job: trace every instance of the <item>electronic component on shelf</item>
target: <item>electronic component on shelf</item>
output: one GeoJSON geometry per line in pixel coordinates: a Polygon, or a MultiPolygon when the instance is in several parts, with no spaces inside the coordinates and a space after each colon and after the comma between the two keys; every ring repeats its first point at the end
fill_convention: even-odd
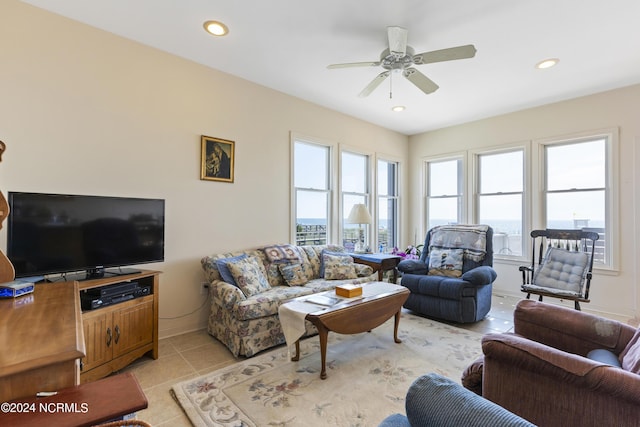
{"type": "Polygon", "coordinates": [[[129,300],[145,296],[151,294],[151,286],[145,285],[140,286],[138,282],[133,281],[113,285],[109,285],[101,287],[87,289],[80,292],[81,304],[82,310],[91,310],[115,304],[129,300]]]}
{"type": "Polygon", "coordinates": [[[15,280],[11,282],[0,283],[0,298],[14,298],[31,293],[34,291],[35,284],[32,282],[21,280],[15,280]]]}

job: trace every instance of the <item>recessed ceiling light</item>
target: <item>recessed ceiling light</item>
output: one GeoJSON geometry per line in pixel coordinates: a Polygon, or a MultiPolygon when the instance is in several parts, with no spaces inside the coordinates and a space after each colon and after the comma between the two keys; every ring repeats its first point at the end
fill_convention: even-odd
{"type": "Polygon", "coordinates": [[[539,69],[544,69],[549,68],[554,66],[559,62],[559,58],[549,58],[551,59],[546,59],[538,63],[537,63],[535,67],[539,69]]]}
{"type": "Polygon", "coordinates": [[[211,21],[206,21],[203,26],[207,32],[215,36],[222,36],[227,35],[229,31],[227,26],[221,22],[217,21],[211,21]]]}
{"type": "Polygon", "coordinates": [[[391,107],[392,111],[399,112],[403,111],[407,108],[405,106],[399,105],[397,106],[391,107]]]}

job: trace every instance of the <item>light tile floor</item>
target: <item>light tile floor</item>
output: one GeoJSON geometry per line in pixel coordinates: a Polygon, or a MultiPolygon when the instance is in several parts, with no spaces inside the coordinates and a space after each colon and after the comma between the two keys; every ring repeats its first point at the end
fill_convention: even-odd
{"type": "MultiPolygon", "coordinates": [[[[228,349],[204,330],[159,340],[159,358],[155,360],[145,357],[135,362],[126,369],[135,373],[149,402],[148,409],[137,412],[137,418],[145,421],[156,427],[190,427],[191,423],[184,414],[181,408],[174,400],[170,391],[173,384],[199,376],[242,360],[234,358],[228,349]]],[[[482,321],[472,324],[451,324],[458,327],[482,333],[511,331],[513,327],[513,311],[519,298],[493,295],[491,312],[482,321]]]]}

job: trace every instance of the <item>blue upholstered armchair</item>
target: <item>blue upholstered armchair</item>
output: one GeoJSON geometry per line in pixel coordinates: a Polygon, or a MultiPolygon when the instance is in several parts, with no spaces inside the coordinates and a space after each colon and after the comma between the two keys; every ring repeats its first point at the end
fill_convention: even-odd
{"type": "Polygon", "coordinates": [[[493,268],[492,228],[485,225],[449,225],[433,227],[427,234],[420,260],[402,260],[397,267],[403,274],[401,284],[409,289],[411,293],[403,307],[418,313],[434,318],[461,323],[478,322],[486,316],[491,307],[492,284],[498,276],[493,268]]]}
{"type": "Polygon", "coordinates": [[[413,382],[408,391],[405,402],[406,416],[402,414],[393,414],[383,420],[378,427],[423,427],[427,426],[440,427],[448,426],[481,427],[535,427],[534,425],[492,402],[466,389],[460,385],[449,379],[434,373],[430,373],[420,377],[413,382]]]}

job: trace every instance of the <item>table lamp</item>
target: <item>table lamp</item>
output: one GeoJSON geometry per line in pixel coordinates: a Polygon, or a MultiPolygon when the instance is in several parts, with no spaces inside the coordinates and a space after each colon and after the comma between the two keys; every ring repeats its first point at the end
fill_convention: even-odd
{"type": "Polygon", "coordinates": [[[364,237],[361,226],[363,224],[372,224],[372,219],[367,208],[365,204],[355,204],[352,209],[346,221],[349,224],[359,224],[358,241],[354,249],[354,253],[365,253],[364,242],[364,237]]]}

